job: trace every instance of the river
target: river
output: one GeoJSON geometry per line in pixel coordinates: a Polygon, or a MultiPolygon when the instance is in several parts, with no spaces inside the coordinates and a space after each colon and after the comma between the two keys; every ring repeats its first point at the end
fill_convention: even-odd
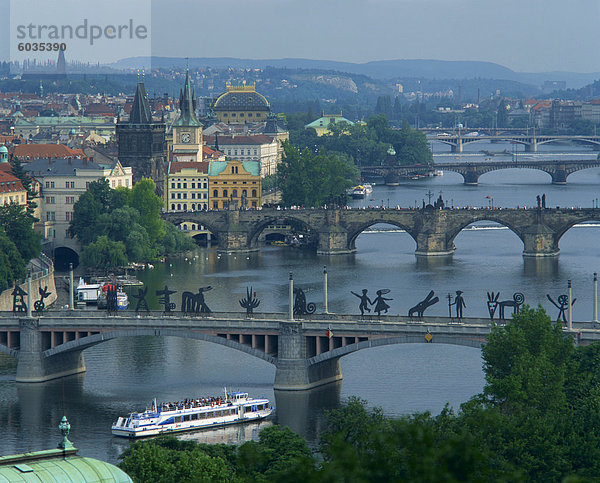
{"type": "MultiPolygon", "coordinates": [[[[274,366],[248,355],[205,342],[173,338],[142,337],[113,340],[85,350],[87,374],[45,384],[27,385],[14,383],[15,362],[7,357],[0,358],[0,427],[4,429],[0,453],[7,454],[55,447],[59,440],[58,423],[64,410],[72,425],[71,439],[83,455],[114,462],[130,442],[110,435],[110,425],[118,416],[146,406],[154,398],[164,401],[204,394],[221,394],[223,386],[271,398],[277,409],[273,422],[288,425],[314,444],[323,425],[325,410],[337,407],[350,396],[357,396],[395,417],[419,411],[439,412],[447,402],[456,409],[484,386],[479,349],[431,344],[407,344],[360,351],[342,358],[343,382],[306,393],[273,392],[274,366]]],[[[557,311],[545,297],[549,293],[554,299],[566,292],[567,280],[573,280],[574,320],[590,320],[592,315],[592,273],[600,270],[598,252],[600,222],[573,227],[560,240],[561,255],[553,259],[523,259],[521,241],[509,229],[488,223],[468,227],[456,237],[456,254],[448,259],[419,259],[414,256],[415,244],[410,236],[391,226],[377,226],[357,237],[357,254],[327,257],[288,248],[267,248],[250,254],[219,255],[214,248],[201,248],[187,255],[169,259],[137,274],[152,293],[166,284],[179,292],[209,285],[214,288],[206,294],[206,302],[213,311],[242,310],[237,303],[250,285],[262,302],[257,310],[286,311],[288,271],[293,271],[295,284],[305,289],[307,300],[322,310],[322,274],[324,264],[328,268],[329,310],[338,313],[358,313],[358,300],[349,291],[390,289],[391,313],[402,314],[434,289],[441,301],[426,311],[429,315],[447,315],[446,295],[462,289],[466,304],[465,315],[486,315],[486,291],[501,291],[501,299],[510,298],[515,291],[524,292],[526,303],[535,306],[542,304],[554,318],[557,311]]],[[[512,207],[534,205],[536,195],[546,194],[547,206],[592,206],[599,196],[600,168],[572,173],[566,186],[552,186],[548,174],[531,170],[510,170],[491,172],[481,177],[479,186],[465,187],[460,176],[453,173],[418,181],[408,181],[397,187],[375,186],[370,199],[354,201],[352,205],[419,206],[430,192],[455,206],[494,206],[512,207]]],[[[265,423],[191,434],[182,437],[209,442],[234,442],[254,438],[265,423]]],[[[596,156],[589,148],[542,145],[538,156],[596,156]]],[[[464,156],[487,156],[476,151],[512,149],[510,144],[482,146],[466,145],[464,156]]],[[[437,161],[450,157],[448,148],[434,146],[437,161]]],[[[156,297],[151,297],[151,306],[158,308],[156,297]]]]}

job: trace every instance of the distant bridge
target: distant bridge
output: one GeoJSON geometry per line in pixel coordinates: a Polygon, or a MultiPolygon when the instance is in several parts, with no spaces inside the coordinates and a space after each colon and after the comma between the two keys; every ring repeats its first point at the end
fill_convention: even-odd
{"type": "MultiPolygon", "coordinates": [[[[207,316],[188,316],[178,313],[167,315],[157,312],[136,316],[131,311],[108,317],[104,311],[48,311],[41,317],[29,318],[6,312],[0,314],[0,351],[18,359],[16,381],[36,383],[86,371],[83,353],[85,349],[116,338],[140,336],[172,336],[206,341],[240,351],[275,365],[276,369],[274,388],[282,390],[304,390],[338,380],[342,378],[340,358],[356,351],[384,345],[407,343],[437,343],[481,347],[491,330],[490,320],[482,318],[465,318],[460,321],[439,317],[412,318],[397,316],[368,316],[319,314],[288,320],[285,314],[255,314],[251,319],[240,313],[220,313],[207,316]],[[334,333],[331,338],[326,334],[329,329],[334,333]]],[[[600,340],[600,330],[593,323],[577,323],[564,331],[573,336],[577,344],[586,344],[600,340]]]]}
{"type": "Polygon", "coordinates": [[[455,134],[444,133],[440,134],[438,133],[427,135],[427,141],[437,141],[451,146],[451,152],[456,153],[462,153],[464,144],[480,141],[486,141],[490,142],[499,141],[508,141],[512,143],[524,145],[526,152],[537,152],[537,147],[542,144],[557,142],[578,142],[592,145],[596,150],[600,150],[600,136],[592,135],[588,136],[582,135],[553,135],[525,134],[518,134],[507,132],[494,135],[482,135],[477,132],[459,132],[455,134]]]}
{"type": "Polygon", "coordinates": [[[373,224],[384,223],[396,226],[406,231],[416,242],[416,255],[425,256],[452,255],[455,249],[454,239],[465,228],[476,221],[491,221],[507,227],[521,239],[524,246],[523,255],[531,257],[546,257],[559,255],[559,239],[574,225],[589,221],[600,221],[600,208],[574,209],[543,209],[539,208],[519,209],[436,209],[429,207],[422,209],[310,209],[286,210],[267,209],[257,210],[185,211],[162,213],[164,219],[178,226],[183,223],[193,223],[201,225],[218,237],[219,249],[225,252],[241,252],[258,250],[259,235],[270,225],[291,225],[301,228],[317,241],[317,253],[327,255],[352,253],[356,251],[356,238],[373,224]]]}
{"type": "Polygon", "coordinates": [[[507,169],[534,169],[544,171],[550,175],[553,184],[566,184],[568,176],[574,172],[581,170],[600,167],[600,159],[584,160],[544,160],[520,159],[518,157],[514,160],[503,161],[469,162],[439,163],[432,166],[422,165],[394,166],[360,166],[361,176],[382,176],[387,184],[397,184],[400,178],[405,178],[421,174],[427,174],[435,168],[458,173],[462,175],[466,185],[477,185],[480,176],[491,171],[507,169]]]}

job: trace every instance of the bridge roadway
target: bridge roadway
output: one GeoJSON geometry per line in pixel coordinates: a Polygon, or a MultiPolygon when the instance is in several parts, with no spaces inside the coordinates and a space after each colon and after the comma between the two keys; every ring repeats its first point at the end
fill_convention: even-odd
{"type": "Polygon", "coordinates": [[[468,162],[461,162],[439,163],[432,166],[420,165],[396,166],[360,166],[361,176],[382,176],[386,183],[392,185],[398,184],[399,179],[421,174],[426,174],[435,168],[460,173],[466,185],[477,185],[480,176],[491,171],[506,169],[534,169],[544,171],[550,175],[553,184],[566,184],[568,176],[574,172],[585,169],[600,167],[600,159],[574,160],[544,160],[524,159],[517,157],[517,159],[508,161],[468,162]]]}
{"type": "Polygon", "coordinates": [[[453,134],[447,134],[449,133],[428,135],[426,140],[442,142],[451,146],[451,152],[458,153],[462,153],[464,144],[480,141],[509,141],[516,144],[524,144],[526,152],[537,152],[538,145],[554,142],[574,141],[593,145],[597,150],[600,145],[600,136],[592,135],[542,135],[533,133],[529,134],[514,134],[506,132],[494,135],[480,135],[474,130],[460,132],[453,134]]]}
{"type": "Polygon", "coordinates": [[[421,209],[309,209],[287,210],[265,209],[258,210],[184,211],[163,213],[163,218],[177,226],[183,223],[194,223],[203,226],[212,233],[217,235],[220,250],[227,253],[244,252],[258,250],[258,239],[263,230],[269,226],[287,224],[304,231],[317,242],[317,253],[329,255],[352,253],[356,251],[355,239],[365,230],[376,223],[390,224],[405,230],[416,242],[416,256],[451,256],[455,250],[454,239],[467,226],[478,221],[491,221],[507,227],[520,238],[524,246],[523,255],[527,257],[550,257],[559,255],[559,241],[566,231],[576,224],[588,221],[600,221],[600,208],[578,209],[503,209],[436,209],[432,207],[421,209]]]}
{"type": "MultiPolygon", "coordinates": [[[[406,343],[427,343],[429,336],[431,343],[452,344],[480,348],[491,330],[491,320],[482,318],[465,318],[460,321],[441,317],[412,318],[400,316],[371,316],[315,314],[290,321],[282,313],[259,313],[248,319],[243,313],[214,313],[209,316],[188,316],[176,313],[167,316],[159,311],[137,316],[131,311],[108,317],[104,311],[77,311],[48,311],[42,316],[29,318],[6,312],[0,313],[0,351],[17,359],[16,382],[41,382],[86,371],[83,352],[87,348],[116,338],[139,336],[172,336],[207,341],[241,351],[275,365],[276,369],[274,388],[282,390],[304,390],[342,379],[340,358],[356,351],[384,345],[406,343]],[[329,328],[334,335],[330,338],[326,335],[329,328]]],[[[587,344],[600,340],[600,329],[595,323],[575,323],[564,332],[572,336],[577,344],[587,344]]]]}

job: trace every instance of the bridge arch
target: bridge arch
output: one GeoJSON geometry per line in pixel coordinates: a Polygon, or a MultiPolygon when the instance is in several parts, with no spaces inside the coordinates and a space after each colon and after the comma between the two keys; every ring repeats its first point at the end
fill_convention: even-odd
{"type": "Polygon", "coordinates": [[[523,170],[541,172],[545,173],[549,176],[551,181],[554,181],[554,172],[549,169],[545,169],[542,167],[533,166],[529,167],[523,166],[516,167],[508,165],[501,165],[496,167],[492,166],[482,169],[477,173],[477,177],[478,181],[484,176],[490,172],[513,169],[514,170],[523,170]]]}
{"type": "Polygon", "coordinates": [[[590,222],[596,222],[600,223],[600,214],[590,214],[589,216],[578,219],[570,222],[564,225],[557,230],[556,235],[556,243],[558,243],[564,234],[576,225],[583,223],[590,222]]]}
{"type": "Polygon", "coordinates": [[[483,215],[479,218],[474,220],[473,219],[467,220],[451,228],[447,233],[447,240],[448,246],[452,246],[455,239],[465,228],[475,223],[483,221],[487,221],[496,223],[507,228],[515,234],[524,243],[523,236],[520,230],[510,224],[500,217],[494,214],[496,210],[482,210],[483,215]]]}
{"type": "Polygon", "coordinates": [[[302,219],[289,213],[289,209],[281,212],[281,216],[275,216],[266,218],[255,225],[248,234],[247,243],[247,248],[256,248],[258,245],[258,239],[261,234],[269,225],[278,224],[285,222],[289,223],[289,224],[298,228],[306,230],[310,234],[315,234],[318,232],[308,223],[302,219]]]}
{"type": "MultiPolygon", "coordinates": [[[[387,338],[373,339],[351,344],[328,351],[315,356],[307,360],[307,365],[310,366],[324,362],[328,360],[336,359],[363,349],[383,346],[397,344],[427,343],[422,334],[405,335],[387,338]]],[[[434,335],[431,343],[455,345],[467,347],[480,348],[485,344],[484,338],[478,339],[471,337],[465,337],[434,335]]]]}
{"type": "Polygon", "coordinates": [[[201,212],[189,212],[189,216],[186,216],[187,212],[173,212],[162,215],[164,219],[178,228],[183,223],[196,225],[197,226],[202,225],[204,228],[217,238],[219,229],[213,223],[210,219],[207,220],[203,218],[202,220],[197,219],[197,214],[201,212]]]}
{"type": "Polygon", "coordinates": [[[352,251],[356,251],[356,240],[360,234],[372,226],[378,224],[385,224],[394,226],[399,228],[403,230],[412,238],[416,246],[417,240],[411,229],[407,226],[397,221],[383,218],[378,218],[365,223],[355,227],[350,231],[349,231],[347,239],[348,239],[347,249],[352,251]]]}
{"type": "Polygon", "coordinates": [[[84,350],[88,348],[110,340],[124,337],[147,336],[156,336],[165,337],[169,336],[185,338],[210,342],[238,350],[245,353],[266,361],[272,364],[276,364],[276,358],[261,351],[235,341],[227,339],[217,336],[190,330],[166,329],[139,328],[135,329],[126,329],[103,332],[64,343],[42,352],[43,358],[48,358],[65,353],[84,350]]]}

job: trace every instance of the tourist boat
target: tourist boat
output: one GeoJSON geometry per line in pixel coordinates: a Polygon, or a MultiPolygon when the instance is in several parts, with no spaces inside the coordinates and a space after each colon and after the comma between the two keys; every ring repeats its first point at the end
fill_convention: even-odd
{"type": "Polygon", "coordinates": [[[373,191],[372,185],[368,183],[365,183],[362,185],[365,191],[365,195],[368,195],[372,193],[373,191]]]}
{"type": "Polygon", "coordinates": [[[358,185],[351,190],[350,195],[353,199],[364,199],[366,195],[366,191],[364,186],[360,185],[358,185]]]}
{"type": "Polygon", "coordinates": [[[112,434],[119,436],[133,438],[152,436],[164,433],[172,433],[207,428],[212,428],[249,421],[261,420],[269,416],[273,410],[267,398],[250,398],[246,392],[232,392],[228,393],[225,389],[224,397],[207,397],[195,399],[188,399],[172,403],[163,403],[157,404],[155,399],[150,408],[141,413],[132,413],[126,417],[120,417],[112,426],[112,434]]]}

